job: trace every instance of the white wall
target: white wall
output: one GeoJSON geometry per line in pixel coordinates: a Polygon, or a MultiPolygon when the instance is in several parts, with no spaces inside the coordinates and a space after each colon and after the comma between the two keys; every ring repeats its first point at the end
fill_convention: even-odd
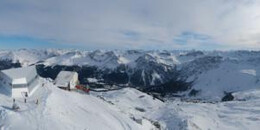
{"type": "Polygon", "coordinates": [[[13,79],[12,84],[27,84],[26,78],[19,78],[17,79],[13,79]]]}
{"type": "MultiPolygon", "coordinates": [[[[1,87],[3,87],[7,92],[8,90],[8,92],[12,98],[23,98],[22,92],[23,93],[27,92],[29,96],[33,94],[29,92],[28,87],[28,86],[20,88],[12,88],[12,85],[9,84],[14,83],[20,83],[24,84],[25,80],[25,78],[17,79],[16,79],[12,81],[9,77],[4,74],[0,72],[0,80],[1,78],[0,83],[1,81],[0,86],[1,87]]],[[[34,85],[33,88],[37,86],[38,85],[38,81],[37,84],[32,84],[34,85]]]]}
{"type": "Polygon", "coordinates": [[[34,79],[36,75],[37,77],[36,67],[27,78],[11,79],[5,74],[0,71],[0,87],[2,87],[8,91],[12,97],[13,98],[23,98],[23,97],[22,93],[27,92],[29,97],[31,94],[32,96],[33,92],[38,88],[34,88],[38,86],[38,79],[34,79]],[[31,90],[30,92],[28,86],[16,88],[12,88],[12,84],[27,84],[27,81],[31,81],[32,80],[36,80],[29,85],[31,85],[30,90],[31,90]]]}
{"type": "Polygon", "coordinates": [[[27,92],[29,94],[28,88],[27,87],[25,88],[13,88],[12,91],[12,97],[15,98],[22,98],[25,96],[21,93],[27,92]]]}
{"type": "Polygon", "coordinates": [[[78,73],[75,73],[73,76],[73,77],[70,82],[70,87],[71,89],[75,89],[76,84],[77,86],[78,78],[78,73]]]}

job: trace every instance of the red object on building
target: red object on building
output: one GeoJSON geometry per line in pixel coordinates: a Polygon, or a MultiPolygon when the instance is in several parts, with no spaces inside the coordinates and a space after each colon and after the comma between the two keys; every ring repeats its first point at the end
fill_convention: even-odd
{"type": "Polygon", "coordinates": [[[89,93],[90,89],[85,87],[82,85],[77,85],[76,88],[83,91],[87,93],[89,93]]]}
{"type": "Polygon", "coordinates": [[[76,88],[82,90],[84,88],[80,85],[76,85],[76,88]]]}

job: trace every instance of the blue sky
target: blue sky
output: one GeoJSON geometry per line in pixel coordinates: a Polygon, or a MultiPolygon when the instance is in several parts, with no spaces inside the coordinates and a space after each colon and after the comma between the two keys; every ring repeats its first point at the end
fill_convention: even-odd
{"type": "Polygon", "coordinates": [[[217,49],[221,50],[236,49],[260,49],[260,1],[256,0],[174,0],[166,0],[162,1],[154,0],[113,0],[109,1],[105,0],[100,0],[96,1],[90,0],[46,0],[42,1],[28,0],[10,0],[6,1],[0,1],[0,49],[7,49],[30,48],[73,48],[93,50],[96,49],[165,49],[169,50],[174,49],[194,49],[213,50],[217,49]]]}
{"type": "Polygon", "coordinates": [[[80,49],[82,48],[78,46],[74,46],[69,44],[59,44],[52,42],[48,40],[39,39],[30,37],[20,36],[0,36],[0,48],[3,49],[19,49],[23,48],[36,49],[46,49],[50,48],[65,49],[70,49],[68,48],[75,49],[80,49]]]}
{"type": "Polygon", "coordinates": [[[26,48],[42,48],[55,47],[55,44],[49,42],[44,40],[36,39],[27,37],[9,36],[0,36],[0,43],[1,49],[9,49],[26,48]]]}

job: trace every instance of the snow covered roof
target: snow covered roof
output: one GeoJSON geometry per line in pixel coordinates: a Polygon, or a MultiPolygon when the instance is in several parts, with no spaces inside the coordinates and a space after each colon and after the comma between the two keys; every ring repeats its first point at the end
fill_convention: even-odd
{"type": "Polygon", "coordinates": [[[78,74],[76,72],[68,71],[61,71],[58,75],[55,80],[55,84],[60,87],[66,87],[71,80],[75,74],[78,74]]]}
{"type": "Polygon", "coordinates": [[[14,84],[14,81],[19,80],[19,82],[23,83],[27,83],[26,82],[31,80],[36,74],[37,76],[36,67],[34,66],[27,66],[29,67],[18,68],[14,68],[0,71],[3,73],[9,77],[9,78],[13,80],[13,82],[14,84]]]}

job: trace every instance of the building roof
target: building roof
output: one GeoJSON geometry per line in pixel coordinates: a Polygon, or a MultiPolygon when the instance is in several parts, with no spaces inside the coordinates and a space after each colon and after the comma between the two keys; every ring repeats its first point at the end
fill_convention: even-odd
{"type": "Polygon", "coordinates": [[[18,68],[14,68],[0,71],[9,77],[14,83],[14,80],[18,80],[16,81],[20,80],[21,81],[22,79],[26,81],[30,81],[32,78],[33,77],[37,74],[36,69],[36,67],[34,66],[27,66],[29,67],[18,68]]]}
{"type": "Polygon", "coordinates": [[[67,87],[69,82],[70,82],[74,75],[78,73],[70,71],[61,71],[58,75],[55,80],[55,84],[60,87],[67,87]]]}

